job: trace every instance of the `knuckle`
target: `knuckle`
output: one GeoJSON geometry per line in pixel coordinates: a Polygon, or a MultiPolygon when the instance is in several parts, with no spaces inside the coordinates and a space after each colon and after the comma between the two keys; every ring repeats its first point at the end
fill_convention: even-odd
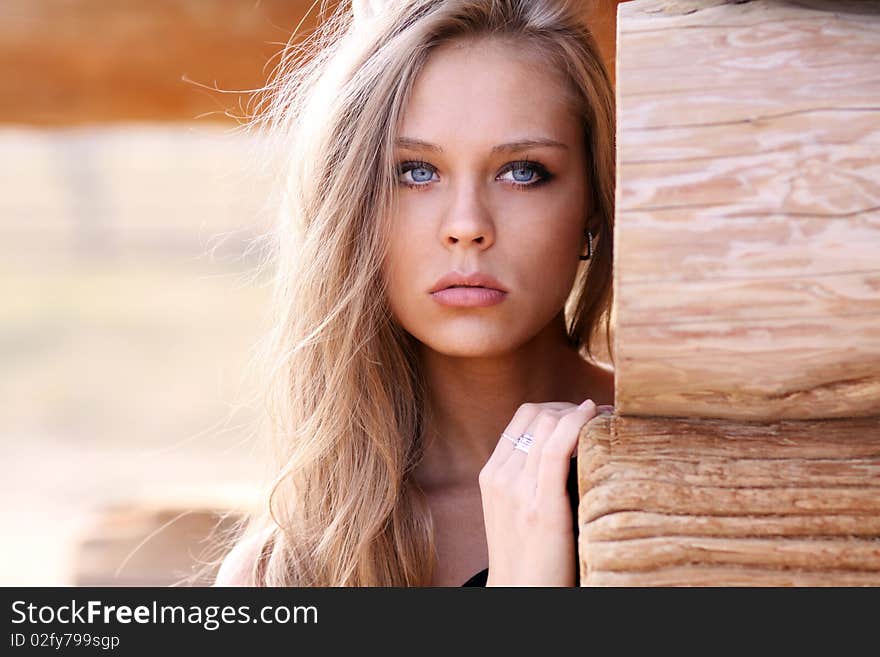
{"type": "Polygon", "coordinates": [[[556,411],[544,409],[535,420],[535,427],[537,431],[548,430],[552,430],[559,423],[559,416],[556,411]]]}
{"type": "Polygon", "coordinates": [[[512,488],[512,497],[519,508],[526,509],[534,503],[534,495],[529,489],[527,485],[520,484],[512,488]]]}
{"type": "Polygon", "coordinates": [[[559,409],[554,408],[550,407],[541,407],[539,414],[539,416],[554,417],[559,417],[561,413],[559,409]]]}
{"type": "Polygon", "coordinates": [[[528,403],[524,403],[519,406],[514,413],[506,429],[511,434],[511,427],[524,427],[529,423],[536,413],[531,407],[532,405],[528,403]]]}
{"type": "Polygon", "coordinates": [[[514,416],[523,417],[532,417],[537,414],[540,409],[538,404],[531,402],[525,402],[519,406],[514,416]]]}
{"type": "Polygon", "coordinates": [[[523,500],[521,506],[522,520],[528,527],[534,527],[539,524],[542,516],[541,510],[539,504],[533,499],[529,500],[523,500]]]}
{"type": "Polygon", "coordinates": [[[486,479],[486,490],[490,492],[493,496],[503,496],[509,488],[509,477],[505,475],[504,470],[499,470],[490,473],[486,479]]]}

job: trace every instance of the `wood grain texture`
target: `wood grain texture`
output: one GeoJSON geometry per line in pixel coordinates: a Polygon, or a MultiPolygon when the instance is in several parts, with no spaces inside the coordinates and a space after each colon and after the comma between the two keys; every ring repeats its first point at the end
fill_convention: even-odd
{"type": "Polygon", "coordinates": [[[880,415],[880,79],[880,4],[867,2],[748,2],[636,0],[619,5],[617,29],[618,176],[615,239],[615,330],[616,408],[623,415],[712,417],[746,420],[809,419],[880,415]]]}
{"type": "Polygon", "coordinates": [[[631,417],[601,414],[585,425],[578,446],[580,568],[582,585],[775,585],[880,585],[880,418],[864,418],[747,423],[705,418],[631,417]]]}

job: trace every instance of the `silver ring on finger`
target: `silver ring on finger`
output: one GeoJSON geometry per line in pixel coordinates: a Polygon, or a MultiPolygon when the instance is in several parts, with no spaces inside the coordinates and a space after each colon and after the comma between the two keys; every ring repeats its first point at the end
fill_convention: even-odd
{"type": "Polygon", "coordinates": [[[509,435],[505,432],[504,432],[500,435],[515,444],[519,441],[518,440],[509,435]]]}
{"type": "Polygon", "coordinates": [[[513,448],[528,454],[530,447],[534,441],[534,436],[530,433],[526,432],[521,435],[513,448]]]}

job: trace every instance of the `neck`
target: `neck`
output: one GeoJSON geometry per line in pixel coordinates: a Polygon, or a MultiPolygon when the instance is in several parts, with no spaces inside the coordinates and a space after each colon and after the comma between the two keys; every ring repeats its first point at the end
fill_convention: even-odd
{"type": "Polygon", "coordinates": [[[472,485],[497,444],[501,434],[520,405],[526,402],[566,401],[577,405],[589,395],[591,367],[566,340],[564,316],[561,312],[540,334],[513,352],[478,358],[450,357],[420,345],[420,356],[428,391],[425,453],[416,476],[423,488],[444,487],[466,482],[472,485]]]}

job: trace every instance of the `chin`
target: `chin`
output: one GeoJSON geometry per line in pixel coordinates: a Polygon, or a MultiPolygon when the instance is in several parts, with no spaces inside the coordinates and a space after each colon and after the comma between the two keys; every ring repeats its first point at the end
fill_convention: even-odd
{"type": "Polygon", "coordinates": [[[510,352],[514,346],[509,332],[488,331],[484,329],[476,331],[457,330],[454,335],[438,335],[436,331],[417,337],[423,345],[440,354],[451,357],[468,358],[483,358],[500,356],[510,352]]]}

